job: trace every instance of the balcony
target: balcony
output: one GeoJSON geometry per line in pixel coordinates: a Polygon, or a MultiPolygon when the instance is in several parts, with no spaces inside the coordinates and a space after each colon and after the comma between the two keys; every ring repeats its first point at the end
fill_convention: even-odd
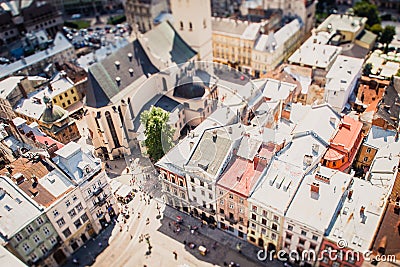
{"type": "Polygon", "coordinates": [[[92,194],[94,196],[98,196],[103,190],[103,188],[102,187],[98,187],[92,194]]]}
{"type": "Polygon", "coordinates": [[[225,216],[225,220],[233,224],[237,224],[238,222],[239,221],[232,217],[226,216],[225,216]]]}

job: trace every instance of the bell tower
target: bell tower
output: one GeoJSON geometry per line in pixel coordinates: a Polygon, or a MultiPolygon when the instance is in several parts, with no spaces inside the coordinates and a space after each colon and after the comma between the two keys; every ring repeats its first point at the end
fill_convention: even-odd
{"type": "Polygon", "coordinates": [[[211,11],[210,0],[170,0],[170,5],[174,20],[174,27],[180,35],[198,54],[198,60],[205,61],[213,61],[212,50],[212,40],[211,17],[211,11]]]}

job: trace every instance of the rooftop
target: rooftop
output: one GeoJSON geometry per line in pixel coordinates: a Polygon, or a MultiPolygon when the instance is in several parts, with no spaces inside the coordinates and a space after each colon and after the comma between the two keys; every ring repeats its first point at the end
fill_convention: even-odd
{"type": "MultiPolygon", "coordinates": [[[[6,99],[13,90],[17,87],[19,82],[26,77],[24,76],[11,76],[13,77],[9,77],[2,81],[0,81],[0,98],[5,99],[6,99]]],[[[38,76],[28,76],[27,79],[32,80],[45,82],[48,79],[38,76]]]]}
{"type": "Polygon", "coordinates": [[[26,265],[19,259],[4,247],[2,246],[0,246],[0,265],[3,266],[23,267],[24,267],[28,266],[26,265]]]}
{"type": "Polygon", "coordinates": [[[73,49],[73,45],[66,39],[62,33],[58,32],[54,38],[53,46],[51,46],[47,49],[36,53],[23,59],[17,61],[6,65],[0,65],[0,79],[8,76],[39,62],[55,55],[59,53],[68,49],[73,49]]]}
{"type": "Polygon", "coordinates": [[[188,161],[187,165],[191,167],[195,167],[201,169],[213,177],[217,175],[220,170],[230,151],[234,140],[232,140],[231,135],[228,131],[228,129],[220,128],[211,129],[204,131],[203,135],[196,146],[192,155],[188,161]]]}
{"type": "Polygon", "coordinates": [[[286,217],[302,223],[302,224],[324,233],[328,230],[332,220],[336,219],[336,211],[341,204],[340,201],[348,188],[353,178],[348,174],[321,166],[314,171],[306,175],[300,186],[287,211],[286,217]],[[318,174],[329,181],[323,181],[315,176],[318,174]],[[313,191],[313,186],[318,187],[317,191],[313,191]]]}
{"type": "Polygon", "coordinates": [[[286,100],[290,94],[292,92],[297,88],[296,84],[294,84],[272,79],[266,79],[266,81],[263,90],[263,96],[270,99],[271,101],[282,100],[286,100]]]}
{"type": "Polygon", "coordinates": [[[174,63],[178,65],[185,63],[193,58],[197,53],[185,42],[168,21],[164,21],[151,30],[146,32],[143,36],[143,40],[144,40],[147,48],[153,56],[159,58],[161,61],[169,64],[174,63]]]}
{"type": "MultiPolygon", "coordinates": [[[[330,147],[327,152],[324,158],[328,160],[339,160],[335,155],[334,151],[342,152],[347,154],[353,149],[356,144],[356,142],[360,135],[362,128],[363,124],[359,121],[355,120],[348,116],[344,116],[337,132],[330,144],[330,147]]],[[[341,154],[340,158],[345,156],[341,154]]]]}
{"type": "Polygon", "coordinates": [[[40,215],[42,212],[40,208],[30,199],[30,197],[20,190],[10,179],[0,175],[0,201],[1,205],[0,214],[0,231],[3,236],[10,238],[17,233],[20,229],[26,225],[33,219],[40,215]]]}
{"type": "MultiPolygon", "coordinates": [[[[53,202],[74,187],[70,181],[64,177],[62,173],[55,169],[48,163],[46,159],[32,160],[22,157],[10,164],[12,168],[11,176],[18,184],[19,188],[33,200],[41,206],[46,207],[50,206],[53,202]],[[37,182],[35,182],[33,177],[37,178],[37,182]]],[[[0,171],[1,175],[7,175],[8,171],[6,168],[0,171]]]]}
{"type": "Polygon", "coordinates": [[[163,95],[155,104],[154,106],[157,107],[159,107],[168,112],[172,112],[174,109],[180,105],[180,103],[169,97],[165,95],[163,95]]]}
{"type": "Polygon", "coordinates": [[[340,47],[323,44],[315,43],[314,44],[313,37],[310,37],[303,45],[292,54],[288,60],[291,63],[295,63],[300,65],[304,65],[310,67],[315,67],[323,69],[328,69],[332,63],[340,53],[342,49],[340,47]]]}
{"type": "MultiPolygon", "coordinates": [[[[335,111],[334,111],[330,105],[325,103],[321,105],[309,107],[303,114],[299,114],[299,119],[296,126],[293,131],[293,133],[299,133],[309,131],[313,131],[319,136],[326,142],[329,143],[331,139],[335,134],[339,126],[340,122],[340,115],[335,111]]],[[[291,119],[298,113],[296,109],[298,107],[304,110],[307,106],[302,106],[292,105],[291,119]]]]}
{"type": "Polygon", "coordinates": [[[347,240],[347,247],[357,251],[363,252],[369,250],[371,243],[374,239],[374,235],[377,228],[379,227],[380,219],[384,211],[384,203],[388,193],[383,189],[372,185],[367,181],[360,179],[354,179],[351,187],[352,193],[351,198],[347,197],[331,231],[329,234],[328,238],[335,242],[342,240],[347,240]],[[365,211],[360,212],[363,206],[365,211]]]}
{"type": "Polygon", "coordinates": [[[158,72],[157,68],[153,65],[140,44],[136,39],[135,41],[121,48],[101,61],[89,67],[88,74],[89,85],[86,96],[86,105],[93,107],[100,107],[105,106],[112,102],[112,98],[115,96],[141,77],[146,77],[157,72],[158,72]]]}
{"type": "Polygon", "coordinates": [[[383,80],[378,80],[364,76],[362,76],[360,80],[360,83],[358,88],[357,95],[356,103],[359,104],[364,105],[362,106],[367,107],[378,100],[379,101],[382,97],[384,93],[385,89],[386,86],[389,85],[389,81],[383,80]]]}
{"type": "Polygon", "coordinates": [[[362,28],[364,28],[367,18],[338,14],[332,14],[327,18],[318,26],[317,30],[320,31],[327,31],[331,32],[340,31],[344,31],[356,33],[357,32],[362,28]]]}
{"type": "Polygon", "coordinates": [[[302,168],[280,160],[276,158],[273,158],[270,166],[266,174],[263,174],[262,178],[252,193],[249,201],[257,203],[261,205],[266,205],[283,215],[296,191],[303,177],[303,172],[302,168]]]}
{"type": "Polygon", "coordinates": [[[352,85],[353,80],[358,76],[363,65],[364,59],[355,58],[341,55],[339,55],[329,71],[326,75],[327,82],[326,86],[326,90],[331,90],[336,91],[345,90],[352,85]]]}
{"type": "Polygon", "coordinates": [[[244,21],[227,18],[212,17],[212,29],[213,33],[221,34],[249,40],[254,40],[257,36],[259,32],[261,27],[261,23],[249,23],[244,21]]]}
{"type": "Polygon", "coordinates": [[[396,132],[394,131],[382,129],[382,128],[372,125],[372,126],[364,142],[364,145],[379,149],[386,146],[396,141],[396,132]]]}
{"type": "Polygon", "coordinates": [[[381,101],[378,106],[378,110],[374,115],[374,119],[381,118],[385,121],[390,125],[396,129],[398,129],[399,125],[400,105],[400,96],[392,84],[386,88],[386,90],[381,101]]]}

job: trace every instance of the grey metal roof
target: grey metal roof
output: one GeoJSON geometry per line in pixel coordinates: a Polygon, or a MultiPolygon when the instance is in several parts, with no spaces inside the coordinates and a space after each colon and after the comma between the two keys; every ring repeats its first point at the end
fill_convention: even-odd
{"type": "Polygon", "coordinates": [[[152,64],[139,42],[136,39],[135,41],[121,48],[100,62],[93,65],[89,68],[88,74],[89,86],[87,92],[86,105],[93,107],[100,107],[108,105],[112,97],[113,97],[123,90],[129,85],[143,75],[149,76],[151,74],[157,73],[158,69],[152,64]],[[120,83],[116,82],[119,77],[120,83]]]}
{"type": "Polygon", "coordinates": [[[185,42],[168,21],[164,21],[151,30],[147,32],[143,35],[146,45],[153,54],[160,58],[165,62],[169,62],[179,64],[185,63],[193,58],[197,53],[185,42]]]}

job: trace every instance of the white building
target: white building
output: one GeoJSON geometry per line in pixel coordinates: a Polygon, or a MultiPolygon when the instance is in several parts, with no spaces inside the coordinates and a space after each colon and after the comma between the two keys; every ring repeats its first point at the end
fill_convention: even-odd
{"type": "Polygon", "coordinates": [[[324,154],[328,144],[313,132],[306,132],[293,136],[292,140],[284,140],[284,146],[276,153],[260,181],[248,199],[250,212],[249,217],[248,241],[261,247],[269,251],[278,249],[282,246],[280,238],[283,228],[283,223],[285,214],[303,179],[305,174],[318,163],[324,154]]]}
{"type": "Polygon", "coordinates": [[[111,218],[115,216],[119,210],[117,206],[117,203],[111,191],[111,189],[107,175],[101,167],[101,160],[93,156],[92,147],[87,146],[82,146],[74,142],[70,142],[62,148],[56,152],[57,158],[53,159],[59,167],[69,176],[71,180],[78,184],[83,201],[87,206],[87,212],[86,217],[89,217],[91,226],[96,234],[110,222],[111,218]]]}
{"type": "MultiPolygon", "coordinates": [[[[353,179],[351,175],[340,172],[339,171],[319,166],[306,175],[290,204],[287,210],[285,219],[284,228],[282,235],[283,248],[288,254],[295,250],[301,256],[304,250],[318,252],[324,236],[329,234],[344,203],[349,191],[349,188],[353,179]]],[[[314,264],[313,258],[306,263],[314,264]]]]}
{"type": "Polygon", "coordinates": [[[303,36],[303,32],[302,29],[304,26],[300,20],[296,19],[284,26],[275,33],[272,31],[267,34],[260,35],[256,42],[252,52],[252,59],[251,64],[256,77],[262,73],[264,74],[273,70],[291,54],[298,46],[303,36]]]}
{"type": "Polygon", "coordinates": [[[364,60],[365,59],[361,59],[339,55],[329,71],[326,76],[325,97],[326,102],[330,104],[337,112],[342,112],[345,108],[350,109],[350,105],[347,103],[350,96],[353,92],[358,80],[361,75],[362,68],[364,60]]]}
{"type": "Polygon", "coordinates": [[[191,47],[198,53],[198,60],[205,61],[212,61],[213,57],[212,48],[211,10],[210,0],[188,0],[184,1],[178,0],[170,0],[170,6],[174,19],[174,27],[179,33],[185,41],[191,47]]]}

